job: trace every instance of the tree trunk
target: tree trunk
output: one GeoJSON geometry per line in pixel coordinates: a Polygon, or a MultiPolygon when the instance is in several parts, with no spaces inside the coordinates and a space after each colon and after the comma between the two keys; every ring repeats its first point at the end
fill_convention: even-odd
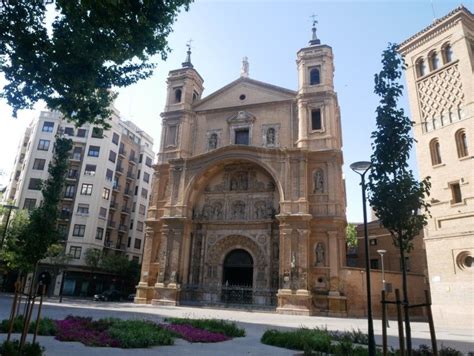
{"type": "Polygon", "coordinates": [[[402,275],[403,303],[405,323],[406,341],[407,352],[406,353],[407,356],[412,356],[411,330],[410,326],[409,307],[408,299],[407,280],[407,274],[405,260],[405,254],[402,236],[402,233],[399,232],[398,236],[398,240],[400,252],[401,263],[402,275]]]}

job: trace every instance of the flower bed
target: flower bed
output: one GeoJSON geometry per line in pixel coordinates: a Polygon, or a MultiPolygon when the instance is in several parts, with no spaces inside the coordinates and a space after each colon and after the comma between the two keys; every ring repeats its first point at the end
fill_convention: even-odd
{"type": "Polygon", "coordinates": [[[178,324],[165,324],[161,326],[177,334],[186,341],[194,343],[197,342],[208,343],[212,343],[224,341],[229,340],[230,338],[220,333],[216,333],[201,329],[196,328],[190,325],[184,324],[176,325],[178,324]]]}
{"type": "Polygon", "coordinates": [[[111,323],[97,322],[92,321],[92,318],[68,316],[65,320],[56,320],[56,333],[55,338],[60,341],[78,341],[87,346],[110,347],[120,347],[120,341],[111,337],[107,330],[107,326],[111,326],[111,323]]]}
{"type": "MultiPolygon", "coordinates": [[[[228,340],[235,336],[244,336],[245,332],[243,328],[238,328],[235,323],[216,319],[198,319],[176,318],[167,319],[168,324],[159,325],[153,322],[144,320],[124,320],[113,318],[94,320],[90,317],[67,316],[64,320],[52,320],[47,318],[40,320],[39,335],[54,335],[58,341],[77,341],[87,346],[100,347],[141,348],[162,345],[173,345],[175,336],[190,342],[214,343],[228,340]]],[[[13,332],[21,331],[24,320],[20,317],[14,320],[13,332]]],[[[0,332],[8,332],[8,319],[0,322],[0,332]]],[[[30,327],[30,332],[34,331],[34,322],[30,327]]]]}
{"type": "Polygon", "coordinates": [[[211,319],[201,319],[179,318],[166,318],[165,321],[171,324],[182,325],[190,325],[194,327],[199,329],[203,329],[214,333],[218,333],[223,334],[229,337],[245,337],[245,330],[237,326],[235,322],[225,321],[227,320],[211,319]]]}

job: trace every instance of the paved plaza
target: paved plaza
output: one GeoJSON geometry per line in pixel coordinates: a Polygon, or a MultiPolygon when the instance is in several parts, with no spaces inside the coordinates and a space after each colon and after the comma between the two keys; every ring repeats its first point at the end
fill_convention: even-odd
{"type": "MultiPolygon", "coordinates": [[[[218,318],[236,321],[240,326],[245,328],[247,336],[243,338],[235,338],[229,341],[212,344],[192,344],[177,338],[174,346],[161,346],[148,349],[139,349],[127,350],[112,348],[96,348],[88,347],[76,342],[60,342],[51,337],[39,337],[39,342],[46,347],[46,355],[118,355],[211,355],[294,355],[299,352],[264,345],[260,343],[260,338],[265,331],[270,328],[286,329],[303,326],[310,327],[326,327],[330,330],[345,330],[358,329],[367,332],[367,323],[365,319],[298,316],[282,315],[271,312],[261,312],[240,310],[200,308],[183,306],[173,307],[142,305],[136,305],[132,303],[109,303],[81,300],[65,299],[60,305],[56,299],[45,301],[43,309],[43,315],[55,319],[61,319],[69,315],[90,316],[96,319],[106,317],[117,317],[125,319],[143,319],[162,322],[165,317],[218,318]]],[[[438,325],[436,332],[439,344],[454,347],[466,353],[474,350],[474,333],[473,328],[468,330],[448,328],[438,325]]],[[[430,344],[428,324],[413,321],[412,326],[414,345],[425,344],[430,344]]],[[[0,299],[0,318],[4,319],[8,317],[11,304],[11,296],[2,295],[0,299]]],[[[396,348],[398,342],[396,324],[393,320],[388,331],[390,344],[396,348]]],[[[381,344],[381,322],[377,319],[374,324],[377,344],[381,344]]],[[[6,334],[0,334],[0,341],[5,338],[6,334]]]]}

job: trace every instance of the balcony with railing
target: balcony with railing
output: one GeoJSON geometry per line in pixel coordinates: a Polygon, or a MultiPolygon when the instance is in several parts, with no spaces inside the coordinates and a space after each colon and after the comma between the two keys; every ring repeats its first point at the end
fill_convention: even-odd
{"type": "Polygon", "coordinates": [[[118,230],[122,232],[127,232],[127,226],[123,224],[120,224],[118,230]]]}
{"type": "Polygon", "coordinates": [[[70,160],[75,161],[81,161],[82,155],[81,153],[74,153],[70,156],[70,160]]]}
{"type": "Polygon", "coordinates": [[[129,163],[136,164],[137,164],[138,159],[137,158],[136,156],[129,156],[129,163]]]}
{"type": "Polygon", "coordinates": [[[127,153],[125,149],[121,147],[119,150],[118,154],[124,158],[125,158],[127,153]]]}
{"type": "Polygon", "coordinates": [[[129,171],[128,170],[126,178],[131,180],[135,179],[135,174],[133,172],[129,171]]]}
{"type": "Polygon", "coordinates": [[[126,214],[130,214],[130,208],[127,206],[123,206],[121,210],[121,213],[126,214]]]}
{"type": "Polygon", "coordinates": [[[112,190],[113,189],[115,191],[119,192],[121,188],[122,187],[118,184],[113,184],[112,190]]]}
{"type": "Polygon", "coordinates": [[[61,210],[59,214],[59,215],[58,219],[63,220],[70,220],[71,216],[71,211],[67,210],[61,210]]]}
{"type": "Polygon", "coordinates": [[[69,172],[67,176],[66,177],[67,180],[77,180],[79,176],[78,172],[76,171],[72,171],[74,172],[69,172]]]}
{"type": "Polygon", "coordinates": [[[131,196],[133,195],[133,190],[130,188],[125,188],[124,193],[124,195],[131,196]]]}
{"type": "Polygon", "coordinates": [[[122,175],[124,171],[124,168],[121,166],[117,166],[116,169],[116,173],[122,175]]]}
{"type": "Polygon", "coordinates": [[[118,207],[118,203],[116,201],[113,201],[110,203],[110,207],[108,207],[112,210],[116,210],[118,207]]]}
{"type": "Polygon", "coordinates": [[[108,220],[107,223],[107,228],[115,228],[116,224],[113,220],[108,220]]]}

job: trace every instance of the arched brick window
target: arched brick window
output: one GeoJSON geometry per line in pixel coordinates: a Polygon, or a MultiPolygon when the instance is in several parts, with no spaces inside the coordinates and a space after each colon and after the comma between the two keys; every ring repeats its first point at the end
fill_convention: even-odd
{"type": "Polygon", "coordinates": [[[438,53],[436,51],[432,51],[429,55],[429,62],[431,71],[437,70],[440,66],[440,61],[438,53]]]}
{"type": "Polygon", "coordinates": [[[426,73],[426,64],[424,59],[423,58],[419,58],[416,62],[416,68],[417,76],[420,77],[424,76],[426,73]]]}
{"type": "Polygon", "coordinates": [[[457,149],[458,157],[460,158],[468,156],[469,152],[468,153],[467,137],[464,129],[459,129],[455,134],[455,138],[457,149]]]}
{"type": "Polygon", "coordinates": [[[453,58],[453,51],[451,45],[448,43],[447,43],[443,45],[442,50],[444,64],[446,64],[452,62],[453,58]]]}
{"type": "Polygon", "coordinates": [[[436,138],[435,138],[430,141],[430,150],[432,165],[437,165],[442,163],[439,140],[436,138]]]}

